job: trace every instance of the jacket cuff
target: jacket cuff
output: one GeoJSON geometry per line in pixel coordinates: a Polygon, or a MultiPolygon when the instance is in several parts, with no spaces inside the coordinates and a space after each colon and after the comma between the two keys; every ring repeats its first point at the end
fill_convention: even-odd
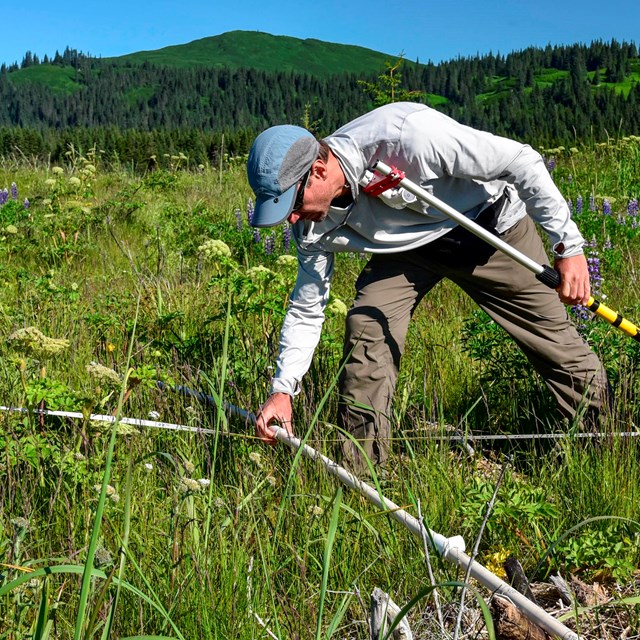
{"type": "Polygon", "coordinates": [[[584,241],[580,241],[579,243],[572,245],[568,245],[563,242],[559,242],[553,245],[552,248],[553,256],[556,258],[564,258],[573,257],[577,255],[581,255],[584,253],[583,249],[584,241]]]}
{"type": "Polygon", "coordinates": [[[271,393],[285,393],[293,397],[300,393],[301,389],[299,381],[294,379],[274,378],[271,384],[271,393]]]}

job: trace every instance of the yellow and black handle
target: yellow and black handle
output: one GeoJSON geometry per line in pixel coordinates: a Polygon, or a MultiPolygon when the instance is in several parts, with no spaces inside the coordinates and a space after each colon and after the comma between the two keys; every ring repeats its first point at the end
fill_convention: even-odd
{"type": "Polygon", "coordinates": [[[585,307],[594,313],[594,314],[610,323],[613,326],[619,329],[626,334],[640,343],[640,329],[634,324],[615,311],[591,297],[590,297],[585,307]]]}
{"type": "MultiPolygon", "coordinates": [[[[634,324],[615,311],[600,302],[592,297],[590,297],[585,307],[594,314],[603,319],[635,340],[640,342],[640,329],[634,324]]],[[[536,278],[549,287],[555,289],[560,286],[560,276],[557,271],[548,265],[538,265],[541,271],[536,272],[536,278]]]]}

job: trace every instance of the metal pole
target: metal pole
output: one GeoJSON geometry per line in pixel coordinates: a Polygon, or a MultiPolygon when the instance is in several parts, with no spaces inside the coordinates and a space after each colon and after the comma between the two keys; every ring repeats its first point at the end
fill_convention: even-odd
{"type": "MultiPolygon", "coordinates": [[[[475,235],[479,237],[495,248],[501,251],[535,274],[536,278],[550,288],[555,289],[560,285],[560,277],[557,271],[548,265],[541,265],[508,244],[427,191],[403,176],[396,184],[444,214],[475,235]]],[[[591,296],[585,306],[596,315],[600,317],[632,338],[640,342],[640,328],[616,312],[591,296]]],[[[373,172],[378,172],[386,176],[399,173],[398,169],[378,160],[369,168],[373,172]]]]}
{"type": "MultiPolygon", "coordinates": [[[[461,226],[507,255],[538,276],[545,271],[544,267],[512,247],[501,239],[462,214],[446,203],[408,179],[403,178],[398,185],[441,212],[461,226]]],[[[384,175],[389,175],[398,171],[378,159],[369,170],[376,171],[384,175]]]]}
{"type": "MultiPolygon", "coordinates": [[[[522,612],[525,617],[551,635],[566,640],[580,640],[578,635],[483,566],[469,557],[464,551],[464,541],[461,536],[449,538],[430,530],[427,538],[432,546],[447,560],[455,564],[492,592],[507,598],[522,612]]],[[[323,464],[327,472],[337,478],[345,485],[357,491],[364,497],[379,508],[388,511],[390,516],[405,526],[413,533],[423,539],[423,527],[419,521],[368,484],[360,480],[344,468],[292,435],[288,434],[286,430],[276,425],[272,425],[277,439],[287,444],[294,450],[300,449],[304,455],[314,461],[323,464]]],[[[240,417],[256,417],[234,407],[240,417]]]]}

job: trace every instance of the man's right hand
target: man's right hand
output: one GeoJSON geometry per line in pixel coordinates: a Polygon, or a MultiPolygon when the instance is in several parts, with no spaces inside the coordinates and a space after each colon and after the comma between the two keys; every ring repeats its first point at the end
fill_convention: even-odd
{"type": "Polygon", "coordinates": [[[256,416],[256,436],[263,442],[271,445],[276,444],[275,431],[269,426],[274,422],[284,429],[291,435],[293,435],[292,426],[292,397],[285,393],[273,393],[262,406],[256,416]]]}

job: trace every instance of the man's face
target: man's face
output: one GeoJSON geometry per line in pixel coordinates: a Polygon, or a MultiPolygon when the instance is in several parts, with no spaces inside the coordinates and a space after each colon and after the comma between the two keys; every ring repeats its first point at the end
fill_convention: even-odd
{"type": "Polygon", "coordinates": [[[300,181],[294,207],[287,219],[290,224],[294,224],[299,220],[308,220],[319,223],[327,217],[331,202],[334,197],[326,177],[326,166],[321,160],[317,160],[312,166],[309,172],[300,181]]]}

